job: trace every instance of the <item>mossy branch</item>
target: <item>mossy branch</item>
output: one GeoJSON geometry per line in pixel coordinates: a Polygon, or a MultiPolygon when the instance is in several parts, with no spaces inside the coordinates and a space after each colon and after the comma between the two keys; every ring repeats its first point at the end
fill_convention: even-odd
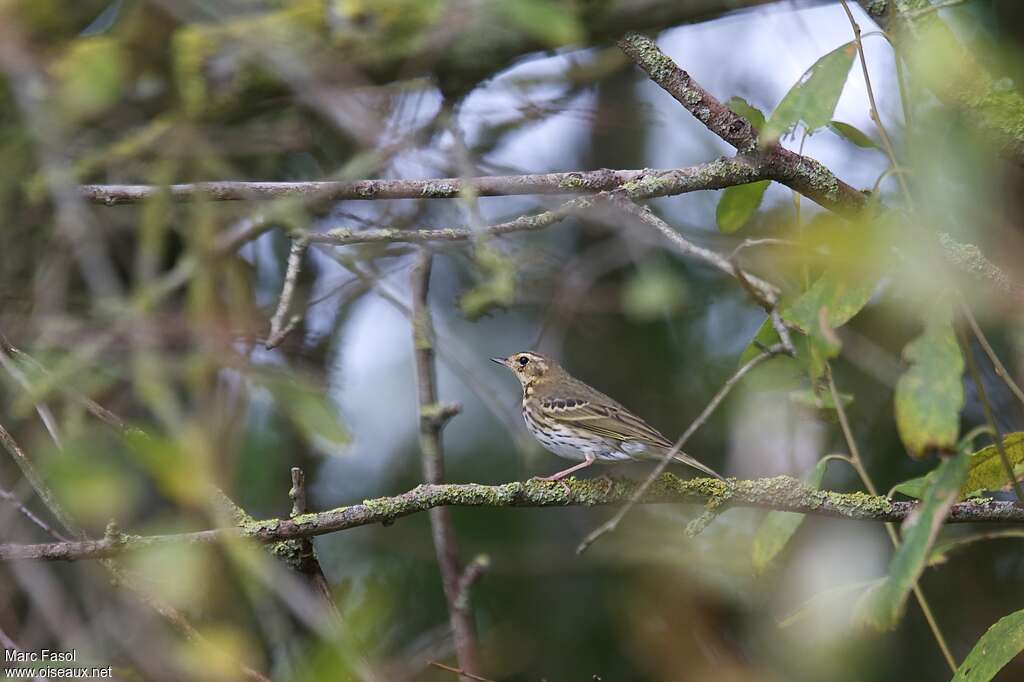
{"type": "MultiPolygon", "coordinates": [[[[77,560],[102,558],[136,550],[179,543],[210,544],[231,537],[246,537],[265,543],[326,534],[372,524],[388,525],[400,518],[438,507],[551,507],[621,505],[629,501],[640,483],[621,479],[580,480],[573,478],[567,480],[567,488],[555,483],[539,481],[512,482],[499,485],[463,484],[421,485],[401,495],[371,499],[358,504],[286,518],[241,522],[237,527],[155,536],[139,536],[121,533],[117,538],[42,544],[0,544],[0,561],[23,560],[77,560]]],[[[711,478],[684,480],[667,473],[654,482],[639,503],[682,503],[706,505],[709,501],[728,495],[731,507],[753,507],[864,521],[901,522],[916,508],[917,502],[897,501],[860,492],[842,493],[813,489],[788,476],[747,480],[731,480],[732,487],[711,478]]],[[[1024,523],[1024,508],[1009,502],[981,499],[954,504],[946,523],[981,522],[1024,523]]]]}

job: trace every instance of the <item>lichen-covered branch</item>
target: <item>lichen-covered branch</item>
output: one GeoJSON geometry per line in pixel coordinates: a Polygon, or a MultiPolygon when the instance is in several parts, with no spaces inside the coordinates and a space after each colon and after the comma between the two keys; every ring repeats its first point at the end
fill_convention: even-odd
{"type": "Polygon", "coordinates": [[[697,83],[656,45],[652,38],[636,33],[629,33],[617,44],[652,80],[664,89],[711,131],[737,149],[740,154],[751,155],[767,177],[793,189],[826,208],[845,214],[857,213],[866,205],[867,197],[861,192],[840,180],[819,162],[776,145],[759,152],[758,131],[744,118],[730,109],[697,83]]]}
{"type": "MultiPolygon", "coordinates": [[[[130,551],[181,543],[204,544],[215,543],[229,537],[246,537],[265,543],[326,534],[372,524],[390,524],[400,518],[441,506],[474,507],[547,507],[621,505],[630,500],[640,482],[617,479],[581,480],[570,478],[566,486],[540,481],[511,482],[499,485],[463,484],[425,484],[397,496],[376,498],[357,504],[299,516],[241,523],[236,527],[157,536],[137,536],[122,533],[99,540],[26,545],[0,544],[0,561],[27,559],[54,560],[77,560],[107,557],[130,551]]],[[[728,495],[732,507],[756,507],[862,521],[901,522],[916,508],[917,502],[897,501],[860,492],[840,493],[813,489],[788,476],[748,480],[730,480],[731,488],[719,481],[705,478],[683,480],[669,473],[660,477],[638,501],[643,504],[660,503],[706,504],[711,499],[728,495]]],[[[946,523],[984,522],[1024,524],[1024,508],[1009,502],[980,499],[953,504],[946,523]]]]}

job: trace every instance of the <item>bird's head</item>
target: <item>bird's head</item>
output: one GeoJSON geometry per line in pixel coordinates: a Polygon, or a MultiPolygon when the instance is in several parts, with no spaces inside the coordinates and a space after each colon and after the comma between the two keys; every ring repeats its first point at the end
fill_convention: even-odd
{"type": "Polygon", "coordinates": [[[557,369],[557,364],[536,353],[530,352],[519,352],[505,358],[491,358],[493,362],[505,366],[513,372],[525,389],[534,385],[557,369]]]}

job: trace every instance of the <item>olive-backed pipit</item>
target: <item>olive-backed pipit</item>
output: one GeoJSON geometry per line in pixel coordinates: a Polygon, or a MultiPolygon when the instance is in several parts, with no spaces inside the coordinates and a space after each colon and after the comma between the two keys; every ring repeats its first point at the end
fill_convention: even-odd
{"type": "MultiPolygon", "coordinates": [[[[523,390],[522,411],[528,429],[544,448],[559,456],[579,463],[540,480],[560,481],[567,476],[598,461],[658,461],[673,447],[673,443],[652,427],[617,402],[569,374],[555,362],[533,352],[521,352],[505,358],[492,358],[493,361],[510,369],[520,381],[523,390]]],[[[673,459],[724,481],[719,474],[681,451],[673,459]]]]}

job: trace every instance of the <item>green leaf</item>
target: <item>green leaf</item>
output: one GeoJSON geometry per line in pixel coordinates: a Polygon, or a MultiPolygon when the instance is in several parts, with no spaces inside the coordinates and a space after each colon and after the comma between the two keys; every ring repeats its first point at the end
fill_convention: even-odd
{"type": "Polygon", "coordinates": [[[339,450],[350,443],[350,436],[348,431],[338,418],[338,413],[323,388],[310,381],[305,381],[273,371],[262,371],[251,374],[251,379],[270,392],[277,408],[303,435],[311,445],[331,451],[339,450]]]}
{"type": "MultiPolygon", "coordinates": [[[[802,523],[806,515],[800,513],[777,511],[769,511],[755,534],[752,553],[753,567],[756,573],[763,573],[783,549],[802,523]]],[[[804,476],[804,484],[815,489],[819,489],[829,461],[824,458],[819,460],[813,469],[804,476]]]]}
{"type": "Polygon", "coordinates": [[[625,313],[632,318],[641,321],[656,320],[677,312],[681,309],[687,298],[686,286],[680,277],[670,269],[664,266],[646,266],[640,268],[624,285],[622,304],[625,313]]]}
{"type": "Polygon", "coordinates": [[[881,630],[890,630],[896,626],[904,612],[907,597],[923,571],[931,548],[950,507],[957,499],[960,487],[967,473],[969,459],[963,452],[942,461],[935,471],[934,482],[925,493],[922,501],[902,525],[902,541],[890,563],[888,573],[884,581],[864,594],[857,605],[855,618],[860,623],[881,630]]]}
{"type": "Polygon", "coordinates": [[[829,128],[833,130],[836,134],[857,146],[863,148],[874,149],[879,151],[883,150],[871,138],[857,128],[849,124],[835,120],[829,121],[829,128]]]}
{"type": "Polygon", "coordinates": [[[1024,610],[1020,610],[1002,618],[989,628],[974,647],[954,675],[952,682],[986,682],[994,678],[1001,669],[1024,649],[1024,610]]]}
{"type": "Polygon", "coordinates": [[[808,130],[812,132],[829,124],[851,68],[856,51],[855,43],[851,42],[843,45],[822,57],[808,69],[784,97],[761,130],[760,141],[764,143],[773,141],[802,121],[808,130]]]}
{"type": "Polygon", "coordinates": [[[517,0],[513,2],[496,3],[495,7],[510,23],[536,39],[553,47],[582,42],[585,36],[580,23],[574,13],[570,10],[571,4],[556,2],[552,0],[517,0]]]}
{"type": "Polygon", "coordinates": [[[754,127],[759,130],[765,125],[765,115],[758,109],[750,104],[743,98],[735,96],[728,100],[727,105],[732,111],[746,119],[754,127]]]}
{"type": "Polygon", "coordinates": [[[716,222],[720,231],[726,234],[735,232],[747,224],[759,207],[770,181],[765,180],[747,184],[728,187],[723,191],[716,209],[716,222]]]}
{"type": "Polygon", "coordinates": [[[946,312],[941,315],[933,316],[927,321],[924,332],[905,347],[903,355],[912,365],[898,381],[895,391],[895,409],[897,426],[901,439],[913,457],[922,457],[934,450],[952,450],[956,445],[959,432],[960,412],[965,402],[961,378],[964,368],[964,361],[953,329],[950,315],[946,312]]]}
{"type": "Polygon", "coordinates": [[[862,278],[858,281],[852,281],[854,277],[853,273],[828,270],[815,281],[810,288],[790,304],[784,306],[781,312],[783,320],[797,326],[802,331],[808,334],[826,334],[848,322],[868,303],[878,281],[874,277],[862,278]],[[823,329],[822,324],[823,320],[828,329],[823,329]]]}
{"type": "MultiPolygon", "coordinates": [[[[970,467],[965,481],[961,490],[961,496],[965,497],[973,493],[986,490],[1000,490],[1010,485],[1006,471],[998,452],[996,445],[992,444],[972,454],[970,458],[970,467]]],[[[1018,479],[1024,472],[1024,432],[1015,432],[1006,435],[1003,440],[1004,449],[1018,479]]]]}
{"type": "Polygon", "coordinates": [[[806,344],[796,343],[798,358],[807,369],[812,380],[817,380],[824,372],[825,360],[837,356],[841,348],[840,342],[833,330],[854,317],[870,299],[877,282],[876,277],[865,277],[862,272],[836,267],[825,271],[809,288],[793,301],[782,306],[781,315],[784,321],[795,326],[807,335],[806,344]]]}
{"type": "Polygon", "coordinates": [[[769,347],[781,342],[781,341],[769,315],[764,321],[758,329],[754,337],[751,342],[746,348],[741,355],[738,363],[741,367],[761,353],[761,349],[757,346],[759,344],[765,347],[769,347]]]}

